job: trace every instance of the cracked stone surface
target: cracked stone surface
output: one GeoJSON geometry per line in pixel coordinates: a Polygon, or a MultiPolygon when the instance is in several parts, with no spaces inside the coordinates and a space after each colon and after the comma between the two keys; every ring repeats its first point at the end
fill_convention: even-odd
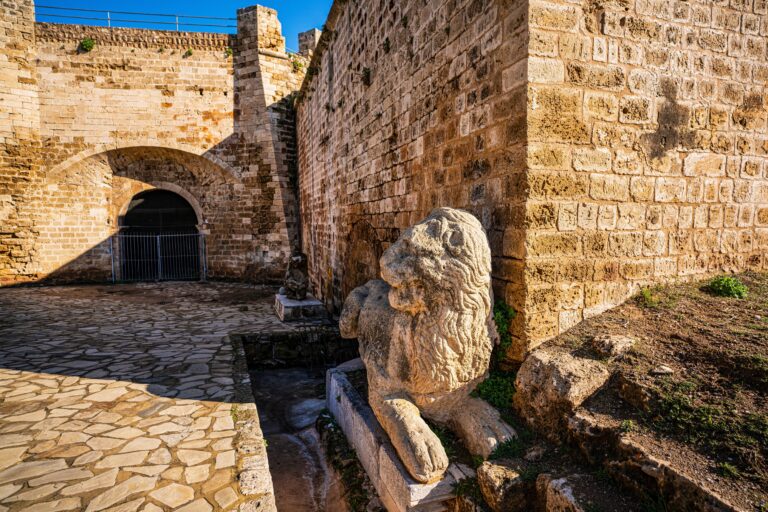
{"type": "Polygon", "coordinates": [[[260,502],[263,511],[275,510],[266,454],[247,374],[240,359],[241,348],[227,336],[231,333],[252,333],[273,329],[286,330],[272,312],[273,290],[241,284],[205,283],[163,283],[111,286],[83,286],[0,289],[0,501],[3,512],[84,510],[88,512],[111,511],[201,511],[246,509],[249,502],[260,502]],[[261,484],[241,487],[237,475],[244,469],[261,474],[248,476],[261,484]]]}

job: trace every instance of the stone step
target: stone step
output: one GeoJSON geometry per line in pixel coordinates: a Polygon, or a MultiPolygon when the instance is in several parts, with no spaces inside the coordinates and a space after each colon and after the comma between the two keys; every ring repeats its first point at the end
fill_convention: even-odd
{"type": "Polygon", "coordinates": [[[477,471],[478,482],[483,498],[493,512],[526,512],[534,510],[544,512],[559,512],[564,511],[575,512],[595,510],[606,512],[630,512],[642,510],[632,495],[619,488],[607,479],[603,474],[587,466],[551,467],[536,475],[531,475],[533,465],[521,459],[507,459],[498,463],[485,461],[477,471]]]}
{"type": "MultiPolygon", "coordinates": [[[[603,362],[578,355],[563,347],[546,347],[531,353],[518,371],[516,382],[515,407],[521,418],[538,433],[552,442],[578,446],[589,464],[602,468],[628,491],[646,501],[658,501],[671,510],[699,510],[714,512],[739,510],[716,492],[701,478],[693,478],[680,468],[649,451],[658,440],[653,437],[632,439],[630,435],[622,431],[620,421],[615,417],[615,410],[623,404],[629,404],[641,410],[646,409],[648,397],[644,390],[619,376],[611,380],[611,373],[603,362]],[[611,413],[599,413],[603,409],[611,413]]],[[[595,337],[601,350],[609,356],[632,345],[630,337],[595,337]]],[[[682,446],[682,453],[688,453],[687,447],[682,446]]]]}
{"type": "Polygon", "coordinates": [[[708,512],[732,512],[740,510],[729,503],[703,483],[697,481],[668,462],[652,455],[649,450],[623,433],[617,428],[608,425],[586,409],[579,409],[569,418],[567,435],[580,449],[586,458],[592,463],[602,465],[610,474],[616,480],[639,495],[651,496],[662,501],[669,510],[696,510],[708,512]]]}

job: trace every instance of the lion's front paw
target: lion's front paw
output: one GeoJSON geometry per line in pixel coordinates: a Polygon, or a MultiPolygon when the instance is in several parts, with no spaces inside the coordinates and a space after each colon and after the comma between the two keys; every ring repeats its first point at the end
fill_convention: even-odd
{"type": "Polygon", "coordinates": [[[487,459],[490,455],[500,444],[517,437],[515,430],[501,419],[497,410],[483,400],[470,397],[456,408],[452,423],[455,431],[464,441],[467,448],[471,453],[480,455],[487,459]]]}
{"type": "Polygon", "coordinates": [[[430,483],[439,480],[443,475],[449,464],[449,460],[440,440],[419,417],[419,422],[407,428],[407,437],[401,445],[410,454],[400,454],[410,474],[419,482],[430,483]]]}
{"type": "Polygon", "coordinates": [[[417,407],[406,399],[390,399],[384,400],[379,407],[373,402],[375,412],[407,470],[415,480],[424,483],[435,482],[441,478],[448,466],[449,462],[445,451],[439,439],[432,431],[422,418],[417,407]]]}

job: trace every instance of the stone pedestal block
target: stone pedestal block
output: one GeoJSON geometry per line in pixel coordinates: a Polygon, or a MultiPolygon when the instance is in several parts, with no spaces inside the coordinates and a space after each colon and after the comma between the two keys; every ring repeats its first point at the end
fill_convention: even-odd
{"type": "Polygon", "coordinates": [[[329,370],[326,377],[326,393],[327,407],[337,421],[357,455],[388,512],[452,510],[448,502],[455,499],[453,487],[458,480],[475,476],[474,470],[465,465],[451,464],[442,480],[431,484],[422,484],[415,481],[408,473],[400,461],[387,435],[381,427],[372,410],[360,394],[352,386],[345,373],[365,368],[362,361],[358,358],[329,370]]]}
{"type": "Polygon", "coordinates": [[[327,313],[322,302],[310,295],[303,300],[293,300],[288,298],[282,294],[276,294],[275,307],[276,313],[280,320],[285,322],[306,319],[320,319],[326,316],[327,313]]]}

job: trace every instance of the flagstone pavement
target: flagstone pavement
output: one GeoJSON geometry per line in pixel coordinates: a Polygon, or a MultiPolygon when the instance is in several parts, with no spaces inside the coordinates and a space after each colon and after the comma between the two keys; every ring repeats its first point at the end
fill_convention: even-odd
{"type": "Polygon", "coordinates": [[[61,511],[110,512],[206,512],[214,510],[274,511],[274,499],[263,438],[258,422],[241,346],[229,335],[236,332],[253,333],[278,327],[284,329],[271,310],[274,290],[241,284],[209,283],[162,283],[108,286],[29,287],[0,289],[0,512],[57,512],[61,511]]]}

